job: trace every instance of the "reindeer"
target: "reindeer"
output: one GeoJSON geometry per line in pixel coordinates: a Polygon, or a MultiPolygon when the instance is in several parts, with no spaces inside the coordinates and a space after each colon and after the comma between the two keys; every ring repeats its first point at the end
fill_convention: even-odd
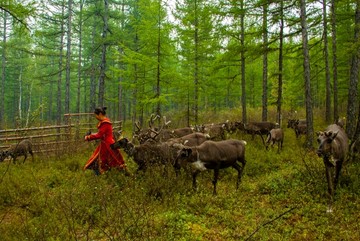
{"type": "Polygon", "coordinates": [[[284,137],[284,133],[283,129],[277,128],[276,129],[272,129],[269,133],[266,142],[266,149],[267,151],[270,144],[271,143],[272,148],[277,141],[278,147],[277,153],[280,153],[281,148],[282,149],[284,137]]]}
{"type": "Polygon", "coordinates": [[[145,171],[149,166],[160,165],[168,166],[169,164],[173,166],[176,172],[180,169],[180,166],[174,165],[176,164],[174,161],[176,157],[176,150],[172,149],[170,146],[165,143],[158,143],[154,144],[146,143],[138,145],[135,145],[126,138],[122,138],[114,143],[115,144],[110,145],[112,149],[120,149],[118,148],[124,149],[125,153],[130,157],[132,157],[134,161],[138,166],[137,172],[141,171],[145,171]]]}
{"type": "Polygon", "coordinates": [[[317,140],[319,144],[317,151],[318,156],[323,158],[323,160],[326,170],[326,176],[328,187],[329,202],[327,212],[332,212],[332,206],[334,198],[335,192],[338,182],[343,163],[346,161],[348,150],[348,138],[346,134],[342,128],[336,124],[333,124],[328,126],[324,132],[317,132],[318,137],[317,140]],[[335,171],[335,173],[332,172],[335,171]]]}
{"type": "Polygon", "coordinates": [[[267,134],[271,131],[269,130],[276,128],[278,125],[278,123],[268,122],[263,121],[265,122],[249,122],[248,124],[244,124],[244,128],[243,126],[245,132],[252,135],[252,139],[254,139],[255,135],[260,135],[261,138],[264,145],[265,147],[265,141],[263,137],[263,135],[269,135],[267,134]]]}
{"type": "Polygon", "coordinates": [[[193,187],[195,190],[197,189],[196,178],[199,173],[208,169],[214,169],[214,178],[212,182],[214,187],[213,192],[214,195],[217,195],[216,186],[220,169],[231,167],[235,168],[238,172],[238,175],[236,187],[238,189],[239,184],[241,181],[241,177],[246,163],[245,156],[245,148],[246,142],[241,140],[229,139],[230,140],[217,141],[217,142],[209,140],[202,143],[201,145],[193,147],[185,147],[179,151],[176,162],[185,161],[191,164],[193,171],[192,175],[193,181],[193,187]]]}
{"type": "Polygon", "coordinates": [[[26,140],[23,140],[17,144],[12,146],[0,154],[0,162],[4,161],[5,158],[9,156],[13,159],[13,162],[15,165],[17,157],[22,156],[24,156],[23,164],[27,158],[27,154],[29,153],[32,157],[32,161],[34,158],[32,148],[32,142],[28,139],[24,139],[26,140]]]}

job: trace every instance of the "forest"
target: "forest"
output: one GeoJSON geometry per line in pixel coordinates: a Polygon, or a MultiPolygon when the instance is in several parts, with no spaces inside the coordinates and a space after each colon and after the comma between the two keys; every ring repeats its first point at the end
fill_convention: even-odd
{"type": "MultiPolygon", "coordinates": [[[[65,113],[91,112],[97,106],[107,106],[111,117],[117,120],[145,123],[150,114],[167,115],[178,121],[179,125],[187,126],[211,120],[204,113],[212,113],[216,115],[222,111],[241,110],[237,119],[244,121],[259,120],[283,121],[292,112],[306,109],[302,118],[313,124],[313,109],[322,109],[321,117],[329,124],[345,115],[349,123],[347,133],[354,136],[358,115],[358,45],[359,3],[353,0],[327,1],[291,1],[275,0],[230,1],[176,0],[172,1],[152,0],[78,0],[21,1],[11,0],[1,3],[1,38],[0,129],[26,127],[32,125],[61,123],[65,113]],[[275,109],[276,115],[269,117],[269,109],[275,109]],[[252,109],[262,114],[257,116],[249,114],[252,109]]],[[[310,134],[314,132],[313,127],[309,125],[310,134]]]]}
{"type": "MultiPolygon", "coordinates": [[[[265,148],[262,139],[239,129],[228,133],[224,139],[236,139],[244,144],[243,174],[238,187],[236,168],[221,169],[218,174],[217,195],[213,195],[214,171],[205,169],[197,176],[197,188],[193,189],[189,165],[185,165],[178,175],[170,165],[155,165],[142,172],[137,172],[138,165],[124,150],[120,150],[132,175],[113,170],[97,176],[90,170],[84,170],[84,165],[98,144],[73,138],[64,131],[66,148],[59,151],[58,142],[50,143],[54,149],[36,153],[24,162],[13,163],[9,157],[0,163],[0,240],[215,240],[360,240],[360,193],[359,156],[344,164],[333,197],[326,180],[331,176],[324,171],[332,162],[320,157],[315,142],[316,132],[339,120],[346,120],[345,131],[352,147],[357,147],[360,135],[358,88],[360,47],[360,0],[91,0],[0,0],[0,52],[1,56],[0,107],[0,130],[2,140],[7,140],[6,132],[18,134],[31,130],[65,127],[70,116],[89,116],[97,106],[106,106],[108,115],[112,121],[122,121],[123,135],[130,138],[137,124],[146,130],[150,116],[166,117],[172,128],[224,122],[247,124],[256,121],[279,123],[284,135],[283,149],[265,148]],[[297,137],[293,129],[285,127],[289,119],[301,119],[306,122],[306,135],[297,137]]],[[[92,131],[96,132],[95,117],[92,121],[92,131]]],[[[330,135],[318,136],[326,140],[330,135]]]]}

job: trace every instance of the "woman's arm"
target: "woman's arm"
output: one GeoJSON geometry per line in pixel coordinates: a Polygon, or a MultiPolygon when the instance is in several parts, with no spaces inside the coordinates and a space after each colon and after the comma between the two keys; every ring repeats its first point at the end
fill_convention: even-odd
{"type": "Polygon", "coordinates": [[[97,140],[95,139],[100,139],[104,136],[107,131],[108,128],[111,128],[111,124],[105,122],[100,125],[97,133],[92,134],[85,136],[85,140],[88,141],[97,140]]]}

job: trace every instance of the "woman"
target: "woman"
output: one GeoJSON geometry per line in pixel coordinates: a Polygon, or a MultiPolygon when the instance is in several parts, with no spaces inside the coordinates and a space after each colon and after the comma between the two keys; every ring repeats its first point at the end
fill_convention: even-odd
{"type": "Polygon", "coordinates": [[[96,118],[99,122],[97,126],[98,132],[94,134],[86,135],[85,137],[85,141],[90,141],[100,139],[101,142],[85,165],[83,170],[89,169],[93,169],[97,176],[112,168],[115,168],[119,170],[125,170],[127,175],[129,175],[129,173],[124,162],[123,157],[118,149],[114,150],[109,146],[115,142],[113,137],[112,126],[110,119],[106,117],[106,107],[96,107],[94,113],[96,118]]]}

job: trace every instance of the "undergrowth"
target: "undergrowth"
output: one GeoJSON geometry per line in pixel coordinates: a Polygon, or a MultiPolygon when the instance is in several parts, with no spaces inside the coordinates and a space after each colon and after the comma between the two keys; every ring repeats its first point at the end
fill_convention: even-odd
{"type": "MultiPolygon", "coordinates": [[[[0,240],[360,240],[360,203],[359,199],[360,193],[359,163],[350,163],[343,171],[336,195],[333,213],[326,213],[327,195],[323,162],[313,152],[304,150],[302,146],[303,139],[296,140],[293,132],[287,128],[283,150],[277,155],[277,147],[266,151],[259,136],[252,140],[250,136],[232,136],[247,140],[246,153],[247,162],[240,187],[236,190],[237,173],[233,168],[221,170],[217,187],[218,195],[213,197],[212,171],[205,171],[198,176],[198,191],[192,191],[191,173],[184,171],[177,177],[172,169],[152,168],[146,172],[129,177],[120,172],[112,171],[97,177],[90,171],[82,171],[83,166],[93,150],[56,159],[41,157],[36,157],[34,161],[16,165],[6,162],[0,163],[0,240]]],[[[131,171],[136,171],[136,166],[132,160],[126,160],[131,171]]]]}

